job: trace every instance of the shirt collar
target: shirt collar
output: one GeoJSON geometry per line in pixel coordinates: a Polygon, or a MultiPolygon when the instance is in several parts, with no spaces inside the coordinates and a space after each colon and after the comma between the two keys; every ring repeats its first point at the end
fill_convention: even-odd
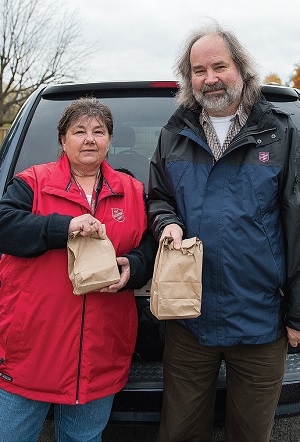
{"type": "MultiPolygon", "coordinates": [[[[237,110],[234,115],[233,115],[231,120],[236,119],[237,119],[241,127],[245,124],[249,115],[250,114],[246,112],[242,103],[240,103],[237,110]]],[[[203,107],[201,111],[199,117],[201,126],[204,123],[209,123],[210,125],[210,118],[207,112],[203,107]]]]}

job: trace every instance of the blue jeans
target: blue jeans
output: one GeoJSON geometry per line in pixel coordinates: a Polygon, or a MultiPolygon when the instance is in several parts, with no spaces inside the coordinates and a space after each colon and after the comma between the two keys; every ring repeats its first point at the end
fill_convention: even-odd
{"type": "MultiPolygon", "coordinates": [[[[83,405],[66,405],[54,404],[55,433],[57,442],[101,442],[102,432],[106,426],[110,416],[114,395],[93,401],[83,405]]],[[[42,427],[50,407],[50,403],[27,399],[21,396],[15,395],[0,389],[0,442],[37,442],[42,427]]]]}

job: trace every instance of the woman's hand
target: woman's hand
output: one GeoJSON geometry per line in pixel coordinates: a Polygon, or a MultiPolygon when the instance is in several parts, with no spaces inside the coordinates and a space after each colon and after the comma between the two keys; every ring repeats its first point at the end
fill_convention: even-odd
{"type": "Polygon", "coordinates": [[[85,236],[91,235],[93,232],[97,232],[99,236],[99,237],[103,238],[104,234],[104,230],[100,221],[93,217],[93,216],[89,214],[85,214],[79,216],[72,219],[69,225],[69,228],[68,233],[71,233],[75,231],[80,231],[80,235],[85,236]]]}
{"type": "Polygon", "coordinates": [[[99,292],[115,293],[121,289],[126,285],[129,280],[130,276],[130,266],[129,261],[127,257],[118,257],[117,259],[117,263],[118,265],[121,269],[120,277],[120,281],[107,287],[102,288],[99,292]]]}

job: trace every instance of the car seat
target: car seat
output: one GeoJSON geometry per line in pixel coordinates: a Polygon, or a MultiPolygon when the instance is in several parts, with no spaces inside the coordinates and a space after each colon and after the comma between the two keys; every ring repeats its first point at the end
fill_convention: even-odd
{"type": "Polygon", "coordinates": [[[134,149],[136,142],[136,135],[134,130],[132,127],[125,125],[119,125],[114,128],[112,141],[107,160],[114,169],[121,169],[123,168],[129,170],[135,177],[146,185],[148,184],[148,176],[149,162],[146,157],[135,150],[134,149]]]}

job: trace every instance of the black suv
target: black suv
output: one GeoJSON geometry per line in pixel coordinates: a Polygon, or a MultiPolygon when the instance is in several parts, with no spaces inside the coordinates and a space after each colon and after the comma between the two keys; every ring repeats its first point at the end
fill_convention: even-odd
{"type": "MultiPolygon", "coordinates": [[[[54,85],[41,87],[32,94],[17,116],[0,149],[0,198],[4,192],[8,182],[14,174],[32,165],[56,160],[58,156],[57,124],[64,108],[77,98],[88,96],[96,97],[109,106],[114,116],[114,133],[107,161],[115,168],[129,169],[136,178],[142,181],[147,189],[149,163],[156,145],[160,130],[176,107],[174,96],[177,90],[176,82],[157,82],[126,82],[54,85]]],[[[162,357],[164,342],[164,321],[159,321],[152,316],[149,307],[150,284],[136,292],[136,301],[139,317],[139,325],[138,336],[129,379],[126,386],[115,398],[111,419],[121,421],[159,421],[163,386],[162,375],[162,357]]],[[[282,391],[276,415],[288,415],[300,413],[300,353],[300,349],[290,349],[288,356],[282,391]]],[[[261,89],[266,98],[277,106],[290,113],[296,125],[300,130],[300,95],[298,90],[282,86],[266,85],[261,89]]],[[[223,421],[226,393],[225,367],[223,364],[219,376],[215,416],[217,421],[223,421]]]]}

